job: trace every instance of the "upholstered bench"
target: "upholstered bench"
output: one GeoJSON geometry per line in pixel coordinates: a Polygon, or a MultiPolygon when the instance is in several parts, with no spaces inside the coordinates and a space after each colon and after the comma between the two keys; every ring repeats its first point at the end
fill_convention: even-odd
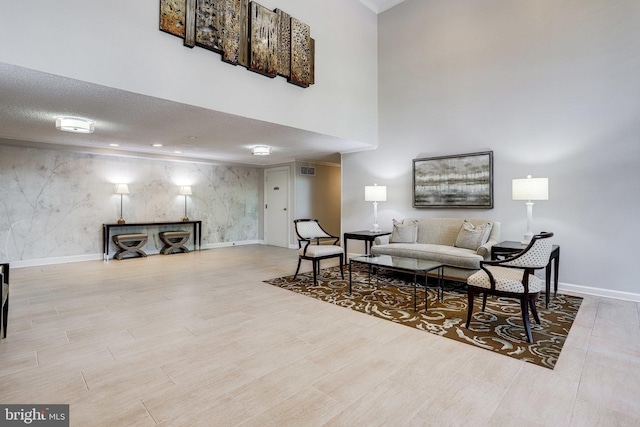
{"type": "Polygon", "coordinates": [[[188,248],[183,245],[189,240],[190,234],[188,231],[167,231],[165,232],[160,232],[158,235],[161,240],[164,244],[163,248],[160,251],[161,254],[170,254],[174,251],[190,252],[188,248]]]}
{"type": "Polygon", "coordinates": [[[112,238],[113,242],[118,246],[119,250],[115,253],[114,258],[121,260],[125,255],[129,254],[138,255],[142,257],[147,257],[146,253],[140,248],[145,245],[148,239],[148,234],[139,234],[126,234],[114,235],[112,238]]]}

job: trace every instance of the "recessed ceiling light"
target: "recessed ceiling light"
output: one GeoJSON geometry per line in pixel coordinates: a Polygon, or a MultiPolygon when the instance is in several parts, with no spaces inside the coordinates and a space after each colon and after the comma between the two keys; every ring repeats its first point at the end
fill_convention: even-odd
{"type": "Polygon", "coordinates": [[[68,117],[56,117],[56,127],[58,130],[70,132],[81,133],[94,133],[94,122],[90,120],[80,118],[68,117]]]}
{"type": "Polygon", "coordinates": [[[174,151],[175,154],[180,154],[183,152],[181,151],[174,151]]]}
{"type": "Polygon", "coordinates": [[[256,155],[270,155],[271,153],[271,148],[267,146],[260,145],[252,148],[251,154],[256,155]]]}
{"type": "Polygon", "coordinates": [[[111,147],[119,147],[119,144],[113,143],[109,144],[111,147]]]}
{"type": "Polygon", "coordinates": [[[151,145],[154,147],[162,147],[163,145],[159,143],[155,143],[151,145]]]}

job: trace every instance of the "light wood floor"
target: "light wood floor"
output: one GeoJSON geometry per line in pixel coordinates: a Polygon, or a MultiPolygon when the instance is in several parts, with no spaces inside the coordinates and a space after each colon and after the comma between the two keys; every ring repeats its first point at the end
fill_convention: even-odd
{"type": "Polygon", "coordinates": [[[294,273],[297,251],[273,247],[252,245],[119,261],[95,261],[11,270],[10,334],[0,345],[0,403],[70,403],[72,426],[390,426],[640,426],[640,305],[630,302],[586,296],[554,371],[322,302],[262,283],[268,279],[294,273]]]}

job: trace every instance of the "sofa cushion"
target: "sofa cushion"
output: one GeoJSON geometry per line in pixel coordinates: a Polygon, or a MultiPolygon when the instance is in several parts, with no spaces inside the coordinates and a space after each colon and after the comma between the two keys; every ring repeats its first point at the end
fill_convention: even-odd
{"type": "Polygon", "coordinates": [[[465,220],[460,228],[454,247],[457,247],[469,249],[476,251],[481,246],[487,242],[491,230],[492,224],[490,223],[486,223],[475,226],[469,222],[465,220]]]}
{"type": "Polygon", "coordinates": [[[392,243],[416,243],[417,239],[418,227],[418,221],[412,220],[408,220],[404,222],[398,221],[393,218],[393,228],[391,236],[389,240],[392,243]]]}
{"type": "Polygon", "coordinates": [[[450,266],[468,269],[479,269],[483,257],[479,255],[475,251],[468,249],[442,245],[415,243],[391,243],[387,245],[376,245],[371,248],[372,255],[387,255],[421,259],[439,262],[445,265],[450,266]]]}

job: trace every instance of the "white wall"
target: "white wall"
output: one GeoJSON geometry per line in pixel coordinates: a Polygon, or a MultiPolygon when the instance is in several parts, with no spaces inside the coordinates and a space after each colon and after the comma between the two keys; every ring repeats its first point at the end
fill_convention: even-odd
{"type": "Polygon", "coordinates": [[[388,186],[388,202],[379,204],[380,224],[389,229],[392,219],[407,216],[444,216],[488,218],[503,222],[502,237],[506,240],[520,240],[526,228],[526,204],[511,200],[511,179],[528,175],[550,178],[550,200],[534,203],[534,231],[548,230],[556,233],[555,242],[561,245],[560,282],[565,289],[593,288],[589,292],[640,299],[636,277],[640,226],[636,213],[640,208],[640,72],[640,3],[635,0],[547,0],[525,1],[502,0],[472,1],[409,0],[379,16],[379,148],[374,151],[343,156],[343,231],[366,228],[372,221],[372,205],[363,201],[363,187],[374,182],[388,186]],[[412,209],[412,158],[475,152],[493,149],[495,205],[493,210],[412,209]]]}
{"type": "MultiPolygon", "coordinates": [[[[190,219],[202,221],[202,243],[204,248],[233,242],[254,243],[259,241],[259,216],[262,173],[259,169],[219,165],[164,161],[84,154],[40,149],[0,146],[0,260],[11,261],[13,267],[79,260],[102,259],[102,223],[116,223],[120,216],[120,196],[114,193],[116,183],[128,183],[130,194],[122,196],[123,216],[127,223],[181,221],[184,215],[184,197],[178,194],[180,185],[191,185],[193,195],[187,197],[187,214],[190,219]]],[[[150,238],[144,249],[149,253],[156,253],[163,246],[157,237],[158,228],[138,230],[130,228],[113,232],[146,232],[150,238]]]]}
{"type": "Polygon", "coordinates": [[[259,3],[272,10],[277,8],[310,25],[311,35],[315,40],[315,85],[305,89],[289,84],[282,76],[272,79],[222,62],[219,54],[197,47],[191,49],[184,47],[182,39],[159,31],[159,0],[121,0],[99,1],[71,0],[3,0],[0,18],[0,61],[28,68],[138,93],[353,140],[376,144],[377,138],[377,93],[376,16],[357,0],[265,0],[259,3]]]}

